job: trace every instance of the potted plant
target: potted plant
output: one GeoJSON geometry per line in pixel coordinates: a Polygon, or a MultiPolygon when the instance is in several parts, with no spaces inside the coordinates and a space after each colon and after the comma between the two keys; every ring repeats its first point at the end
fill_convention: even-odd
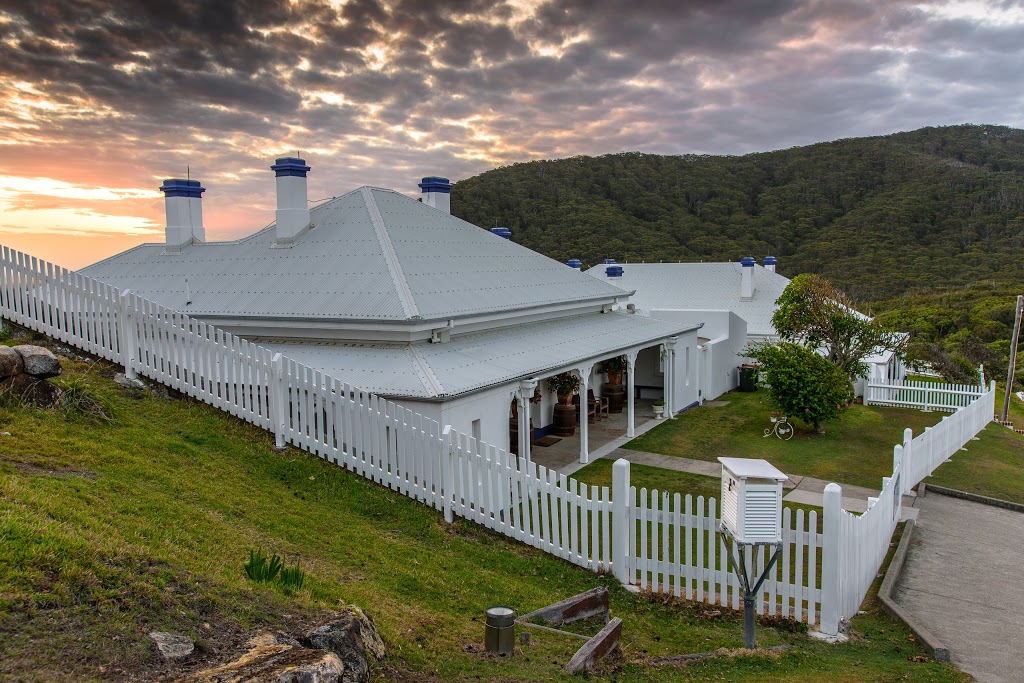
{"type": "Polygon", "coordinates": [[[573,395],[578,393],[581,381],[580,378],[571,372],[563,372],[548,378],[547,380],[549,388],[556,393],[559,403],[566,405],[571,405],[573,395]]]}
{"type": "Polygon", "coordinates": [[[664,417],[664,413],[665,403],[663,399],[657,399],[653,401],[652,407],[654,412],[654,418],[660,419],[664,417]]]}
{"type": "Polygon", "coordinates": [[[619,356],[603,361],[599,369],[603,373],[607,374],[609,385],[621,385],[622,381],[622,376],[627,368],[627,360],[625,356],[619,356]]]}

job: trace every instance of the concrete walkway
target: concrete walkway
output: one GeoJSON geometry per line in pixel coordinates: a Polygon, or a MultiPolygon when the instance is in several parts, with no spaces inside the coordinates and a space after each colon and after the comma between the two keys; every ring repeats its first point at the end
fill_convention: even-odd
{"type": "Polygon", "coordinates": [[[1024,631],[1024,582],[1020,577],[1024,561],[1024,514],[930,493],[916,501],[920,512],[908,556],[893,598],[950,650],[954,664],[982,683],[1024,682],[1024,669],[1019,659],[1020,636],[1024,631]]]}
{"type": "MultiPolygon", "coordinates": [[[[603,457],[614,460],[623,458],[634,464],[642,465],[720,478],[721,474],[721,464],[716,461],[702,461],[685,458],[619,448],[610,448],[599,454],[603,457]]],[[[789,480],[783,484],[787,493],[783,496],[786,502],[816,506],[822,506],[824,488],[829,482],[811,477],[789,475],[789,480]]],[[[853,512],[861,513],[867,510],[869,497],[877,497],[880,490],[841,484],[843,509],[853,512]]],[[[904,496],[903,507],[903,519],[917,519],[918,511],[914,506],[914,495],[904,496]]],[[[559,470],[563,474],[569,476],[585,466],[578,463],[573,463],[559,470]]]]}

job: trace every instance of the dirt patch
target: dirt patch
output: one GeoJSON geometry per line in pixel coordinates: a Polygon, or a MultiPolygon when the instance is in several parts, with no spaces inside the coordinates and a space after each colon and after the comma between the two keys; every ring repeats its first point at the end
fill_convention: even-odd
{"type": "Polygon", "coordinates": [[[16,469],[23,473],[28,475],[47,476],[63,479],[71,479],[78,478],[92,480],[96,479],[97,475],[87,470],[81,470],[70,468],[48,468],[25,462],[17,462],[15,465],[16,469]]]}

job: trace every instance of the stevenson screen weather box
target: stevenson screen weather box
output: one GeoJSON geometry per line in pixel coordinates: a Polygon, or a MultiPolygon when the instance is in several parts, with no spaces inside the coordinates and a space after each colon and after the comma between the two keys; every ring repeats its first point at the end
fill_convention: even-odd
{"type": "Polygon", "coordinates": [[[721,487],[721,521],[724,530],[740,544],[776,544],[781,542],[781,522],[783,482],[789,478],[785,474],[763,459],[753,459],[718,457],[723,466],[721,487]]]}

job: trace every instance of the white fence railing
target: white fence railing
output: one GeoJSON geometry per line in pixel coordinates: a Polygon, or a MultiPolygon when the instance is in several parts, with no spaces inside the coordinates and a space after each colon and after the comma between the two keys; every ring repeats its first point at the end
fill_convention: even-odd
{"type": "MultiPolygon", "coordinates": [[[[279,447],[289,443],[441,511],[448,522],[460,516],[594,571],[612,571],[621,582],[694,600],[739,608],[739,584],[729,568],[715,501],[630,487],[628,461],[615,462],[612,488],[591,486],[535,465],[378,396],[373,395],[222,330],[131,294],[4,247],[0,261],[0,316],[124,366],[128,375],[141,374],[273,432],[279,447]]],[[[994,388],[982,397],[898,449],[893,477],[885,480],[880,497],[859,517],[842,511],[838,485],[828,487],[821,533],[816,512],[784,510],[782,557],[762,587],[757,611],[797,619],[835,634],[840,617],[854,614],[884,556],[899,510],[899,493],[910,489],[921,472],[930,472],[986,424],[994,410],[994,388]]]]}
{"type": "Polygon", "coordinates": [[[960,408],[969,406],[978,398],[985,394],[986,390],[983,381],[978,385],[957,385],[917,380],[887,380],[883,382],[867,382],[864,392],[864,405],[882,405],[954,412],[960,408]]]}

